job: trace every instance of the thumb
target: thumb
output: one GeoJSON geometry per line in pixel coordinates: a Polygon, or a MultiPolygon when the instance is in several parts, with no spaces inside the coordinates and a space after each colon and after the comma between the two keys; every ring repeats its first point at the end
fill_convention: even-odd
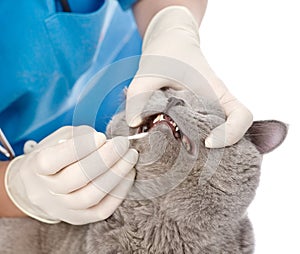
{"type": "Polygon", "coordinates": [[[248,129],[251,125],[253,120],[253,116],[249,110],[241,104],[240,104],[238,108],[230,113],[227,118],[226,122],[222,124],[214,129],[212,131],[205,141],[205,146],[209,148],[219,148],[232,145],[239,141],[244,135],[248,129]]]}
{"type": "Polygon", "coordinates": [[[142,123],[142,113],[147,103],[153,92],[163,87],[172,87],[176,89],[179,88],[178,84],[172,83],[163,78],[155,77],[135,77],[128,88],[127,92],[126,105],[126,118],[127,124],[131,127],[136,127],[142,123]]]}

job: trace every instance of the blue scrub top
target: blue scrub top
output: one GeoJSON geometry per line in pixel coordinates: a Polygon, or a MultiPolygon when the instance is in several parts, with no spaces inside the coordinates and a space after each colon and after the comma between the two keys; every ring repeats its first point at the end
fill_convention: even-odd
{"type": "Polygon", "coordinates": [[[140,54],[141,39],[137,31],[131,11],[121,11],[128,8],[137,0],[119,0],[120,6],[115,1],[89,0],[69,0],[72,13],[62,12],[58,0],[21,0],[17,1],[3,0],[0,3],[0,25],[1,29],[0,50],[0,82],[1,86],[0,97],[0,126],[18,155],[23,153],[23,145],[28,140],[39,141],[60,127],[66,125],[88,124],[103,132],[112,115],[118,110],[123,98],[122,90],[130,81],[138,67],[138,56],[119,63],[117,60],[140,54]]]}

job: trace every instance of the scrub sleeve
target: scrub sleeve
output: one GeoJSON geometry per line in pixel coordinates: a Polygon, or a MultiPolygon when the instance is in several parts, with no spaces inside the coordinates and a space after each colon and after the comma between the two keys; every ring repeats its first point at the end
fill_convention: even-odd
{"type": "MultiPolygon", "coordinates": [[[[123,100],[123,90],[129,83],[137,69],[141,45],[141,39],[137,31],[131,11],[127,9],[136,1],[132,0],[120,1],[119,5],[116,1],[88,0],[69,0],[72,13],[61,12],[59,3],[54,0],[21,0],[17,1],[3,0],[0,4],[0,24],[1,28],[0,51],[0,127],[13,147],[17,155],[22,154],[24,143],[29,140],[39,141],[62,126],[85,124],[91,125],[99,131],[105,132],[106,125],[119,108],[123,100]]],[[[0,160],[4,160],[3,155],[0,160]]]]}

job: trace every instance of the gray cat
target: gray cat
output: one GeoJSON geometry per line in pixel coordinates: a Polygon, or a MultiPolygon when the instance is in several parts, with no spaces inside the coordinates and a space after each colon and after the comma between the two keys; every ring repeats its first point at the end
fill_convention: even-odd
{"type": "Polygon", "coordinates": [[[224,115],[219,105],[215,102],[198,99],[190,91],[177,91],[166,89],[154,93],[144,111],[143,116],[145,120],[140,127],[131,129],[126,125],[124,112],[117,114],[109,124],[107,131],[109,137],[120,135],[125,136],[148,131],[148,136],[131,142],[131,146],[138,150],[140,155],[136,168],[136,180],[127,198],[110,218],[104,221],[84,226],[74,226],[63,223],[55,225],[48,225],[29,219],[0,219],[0,253],[90,253],[101,253],[105,254],[126,253],[192,253],[215,254],[222,253],[254,253],[254,238],[251,224],[247,216],[247,208],[253,199],[259,182],[260,169],[262,154],[269,152],[281,144],[287,133],[286,125],[278,121],[264,121],[254,122],[242,140],[232,146],[221,149],[209,149],[204,146],[204,140],[213,128],[224,122],[224,115]]]}

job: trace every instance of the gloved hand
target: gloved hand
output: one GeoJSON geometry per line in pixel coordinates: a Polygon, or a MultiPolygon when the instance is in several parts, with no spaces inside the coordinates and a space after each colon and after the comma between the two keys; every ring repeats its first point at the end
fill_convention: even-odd
{"type": "Polygon", "coordinates": [[[202,97],[208,97],[215,96],[223,108],[227,118],[226,122],[214,129],[204,142],[206,146],[212,148],[216,148],[234,144],[241,138],[252,123],[252,113],[232,95],[221,80],[215,74],[208,64],[200,49],[200,42],[198,29],[198,25],[190,11],[186,8],[181,6],[171,6],[162,10],[153,17],[146,31],[143,42],[142,54],[138,70],[134,78],[127,91],[126,110],[127,123],[132,127],[137,126],[142,122],[141,113],[152,92],[163,87],[171,87],[175,89],[182,89],[186,88],[191,90],[202,97]]]}
{"type": "Polygon", "coordinates": [[[138,158],[137,150],[129,149],[129,140],[124,137],[117,137],[107,141],[105,135],[96,131],[92,128],[87,126],[63,127],[44,139],[28,154],[17,157],[10,163],[6,171],[5,182],[6,191],[16,206],[28,216],[47,223],[56,223],[62,221],[77,225],[89,223],[105,219],[110,216],[126,196],[133,182],[135,175],[134,166],[138,158]]]}

